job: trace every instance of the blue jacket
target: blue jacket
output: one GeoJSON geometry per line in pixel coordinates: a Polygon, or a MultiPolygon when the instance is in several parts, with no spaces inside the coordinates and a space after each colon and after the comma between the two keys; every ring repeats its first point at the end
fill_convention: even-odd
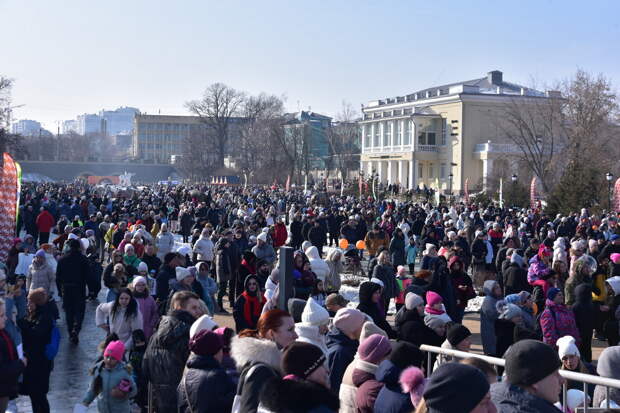
{"type": "Polygon", "coordinates": [[[103,362],[99,362],[92,370],[92,378],[90,386],[86,395],[82,402],[88,406],[96,397],[98,411],[102,413],[125,413],[130,412],[130,399],[136,395],[137,389],[136,384],[130,372],[131,368],[123,362],[119,362],[111,371],[103,366],[103,362]],[[130,381],[131,385],[131,389],[126,398],[121,399],[112,397],[110,393],[123,379],[130,381]],[[95,385],[96,378],[101,376],[101,388],[99,392],[96,392],[95,385]]]}
{"type": "Polygon", "coordinates": [[[552,404],[528,392],[517,386],[511,385],[506,382],[500,382],[492,385],[490,390],[491,398],[497,409],[497,413],[559,413],[562,412],[552,404]]]}
{"type": "Polygon", "coordinates": [[[418,246],[409,244],[410,245],[407,245],[405,249],[406,251],[406,260],[407,264],[411,264],[415,263],[417,255],[417,247],[418,246]]]}
{"type": "Polygon", "coordinates": [[[389,360],[384,360],[379,366],[375,374],[376,379],[385,385],[380,391],[376,399],[374,407],[374,412],[389,413],[408,413],[414,410],[409,393],[403,393],[399,382],[399,378],[402,370],[389,360]]]}
{"type": "Polygon", "coordinates": [[[353,360],[359,344],[357,340],[353,340],[340,331],[337,327],[333,327],[331,331],[326,336],[326,344],[328,349],[327,360],[328,366],[330,373],[330,387],[335,394],[339,394],[339,390],[346,368],[353,360]]]}

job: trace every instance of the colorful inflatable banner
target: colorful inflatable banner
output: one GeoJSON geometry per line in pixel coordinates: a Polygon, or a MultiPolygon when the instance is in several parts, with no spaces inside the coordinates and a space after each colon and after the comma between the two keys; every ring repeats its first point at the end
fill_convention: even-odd
{"type": "Polygon", "coordinates": [[[0,261],[5,262],[8,257],[8,253],[13,244],[13,240],[15,236],[19,184],[18,179],[19,174],[17,165],[11,156],[6,151],[3,155],[3,166],[0,178],[0,261]]]}

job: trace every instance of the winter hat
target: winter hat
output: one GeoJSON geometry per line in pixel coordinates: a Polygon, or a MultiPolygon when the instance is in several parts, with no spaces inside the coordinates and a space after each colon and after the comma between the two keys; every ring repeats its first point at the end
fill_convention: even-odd
{"type": "Polygon", "coordinates": [[[504,299],[496,304],[496,308],[499,314],[498,318],[505,320],[510,320],[514,318],[522,315],[522,310],[516,305],[511,303],[507,303],[504,299]]]}
{"type": "MultiPolygon", "coordinates": [[[[71,232],[68,236],[68,239],[71,240],[79,240],[79,238],[76,234],[72,233],[71,232]]],[[[26,236],[25,239],[29,237],[27,236],[26,236]]]]}
{"type": "Polygon", "coordinates": [[[80,241],[81,245],[84,250],[87,250],[90,245],[90,243],[88,239],[84,238],[83,237],[80,241]]]}
{"type": "Polygon", "coordinates": [[[312,246],[313,246],[311,242],[306,240],[306,241],[303,242],[301,246],[301,251],[303,252],[305,251],[312,246]]]}
{"type": "Polygon", "coordinates": [[[422,305],[424,305],[424,301],[423,298],[416,294],[412,292],[410,292],[406,294],[405,299],[405,306],[406,310],[412,310],[422,305]]]}
{"type": "Polygon", "coordinates": [[[521,303],[521,298],[519,294],[508,294],[504,299],[505,302],[509,304],[513,304],[517,305],[521,303]]]}
{"type": "Polygon", "coordinates": [[[307,301],[301,315],[301,322],[317,326],[326,325],[328,324],[330,319],[328,311],[320,305],[317,301],[310,297],[307,301]]]}
{"type": "Polygon", "coordinates": [[[191,338],[199,332],[205,330],[211,331],[218,326],[210,316],[205,314],[200,317],[191,325],[189,334],[190,338],[191,338]]]}
{"type": "Polygon", "coordinates": [[[550,288],[547,293],[547,299],[553,301],[557,295],[557,294],[561,292],[561,290],[557,288],[553,287],[554,288],[550,288]]]}
{"type": "Polygon", "coordinates": [[[140,263],[137,268],[138,272],[148,272],[148,265],[144,262],[140,262],[140,263]]]}
{"type": "Polygon", "coordinates": [[[129,243],[127,243],[124,247],[124,251],[126,255],[129,251],[134,251],[135,249],[133,245],[129,243]]]}
{"type": "Polygon", "coordinates": [[[620,264],[620,253],[612,253],[610,256],[611,261],[615,264],[620,264]]]}
{"type": "Polygon", "coordinates": [[[543,244],[541,244],[538,250],[538,255],[541,257],[548,257],[552,255],[552,251],[550,248],[543,244]]]}
{"type": "Polygon", "coordinates": [[[586,241],[582,239],[578,239],[580,240],[576,240],[571,243],[571,248],[574,250],[585,250],[587,245],[586,246],[586,241]]]}
{"type": "Polygon", "coordinates": [[[284,350],[282,354],[281,365],[282,372],[286,375],[291,375],[305,380],[313,372],[324,364],[326,359],[325,355],[319,347],[309,343],[296,341],[288,345],[284,350]]]}
{"type": "Polygon", "coordinates": [[[184,256],[190,255],[192,251],[190,247],[186,245],[183,245],[179,247],[176,252],[181,255],[184,256]]]}
{"type": "Polygon", "coordinates": [[[374,283],[384,288],[384,282],[379,279],[375,277],[371,278],[370,282],[374,283]]]}
{"type": "Polygon", "coordinates": [[[422,366],[425,360],[425,354],[414,344],[405,341],[401,341],[396,343],[388,359],[397,367],[401,370],[411,366],[420,367],[422,366]]]}
{"type": "MultiPolygon", "coordinates": [[[[583,405],[584,401],[584,395],[583,391],[576,389],[568,389],[566,395],[566,407],[571,411],[575,411],[576,408],[583,405]]],[[[587,400],[586,403],[589,403],[590,397],[586,395],[587,400]]],[[[560,403],[560,402],[555,404],[561,411],[562,409],[556,405],[560,403]]],[[[601,406],[605,406],[603,403],[601,406]]]]}
{"type": "Polygon", "coordinates": [[[407,367],[400,375],[399,382],[404,393],[409,393],[411,400],[413,406],[418,406],[425,388],[426,381],[424,377],[424,374],[419,367],[407,367]]]}
{"type": "Polygon", "coordinates": [[[437,304],[441,304],[443,301],[440,295],[432,291],[427,291],[426,296],[427,307],[431,307],[437,304]]]}
{"type": "Polygon", "coordinates": [[[588,245],[589,249],[593,249],[594,248],[598,245],[597,240],[593,239],[589,239],[591,240],[588,240],[588,245]]]}
{"type": "Polygon", "coordinates": [[[192,337],[189,343],[189,348],[191,352],[195,354],[200,356],[215,355],[221,350],[223,346],[221,336],[212,331],[206,330],[202,330],[192,337]]]}
{"type": "Polygon", "coordinates": [[[41,306],[47,303],[48,297],[46,292],[45,289],[41,288],[36,288],[38,289],[31,290],[28,295],[28,300],[32,301],[36,306],[41,306]]]}
{"type": "Polygon", "coordinates": [[[364,340],[374,334],[378,334],[383,336],[388,337],[387,333],[379,327],[372,321],[365,321],[362,327],[362,330],[360,334],[359,340],[360,342],[364,340]]]}
{"type": "Polygon", "coordinates": [[[288,311],[295,323],[301,322],[302,313],[304,310],[306,305],[306,301],[301,299],[295,298],[290,298],[288,301],[288,311]]]}
{"type": "Polygon", "coordinates": [[[135,276],[132,282],[132,287],[135,288],[138,283],[143,283],[148,285],[147,282],[146,278],[143,276],[135,276]]]}
{"type": "Polygon", "coordinates": [[[262,232],[257,236],[257,240],[265,242],[267,242],[267,233],[263,232],[262,232]]]}
{"type": "Polygon", "coordinates": [[[490,386],[484,374],[480,370],[475,367],[468,365],[451,362],[440,365],[433,373],[426,384],[426,388],[423,394],[429,413],[443,413],[466,412],[473,410],[488,393],[490,386]]]}
{"type": "Polygon", "coordinates": [[[613,276],[615,277],[611,277],[604,281],[610,285],[610,286],[614,292],[614,296],[615,294],[616,296],[620,294],[620,276],[613,276]]]}
{"type": "Polygon", "coordinates": [[[523,304],[530,298],[532,294],[530,292],[526,291],[521,291],[518,295],[520,298],[520,303],[523,304]]]}
{"type": "Polygon", "coordinates": [[[447,338],[448,342],[453,346],[451,347],[456,347],[460,343],[467,338],[471,336],[471,331],[466,327],[460,324],[453,324],[447,331],[447,338]]]}
{"type": "Polygon", "coordinates": [[[505,360],[505,372],[507,380],[510,384],[528,386],[534,384],[558,370],[561,366],[561,362],[557,354],[552,347],[539,341],[530,339],[519,341],[511,346],[504,356],[505,360]]]}
{"type": "Polygon", "coordinates": [[[182,267],[176,267],[176,280],[180,282],[191,275],[190,271],[186,268],[182,267]]]}
{"type": "Polygon", "coordinates": [[[104,357],[110,357],[118,361],[122,361],[123,355],[125,351],[125,346],[122,341],[118,340],[119,341],[111,341],[107,346],[104,351],[104,357]]]}
{"type": "Polygon", "coordinates": [[[522,256],[515,252],[514,252],[511,257],[510,262],[512,263],[516,263],[519,267],[523,267],[524,265],[524,261],[522,256]]]}
{"type": "Polygon", "coordinates": [[[599,357],[597,365],[596,370],[599,376],[609,378],[620,379],[620,369],[617,368],[620,364],[620,346],[613,346],[605,348],[599,357]]]}
{"type": "Polygon", "coordinates": [[[43,249],[39,249],[35,254],[35,257],[40,257],[45,258],[46,256],[46,254],[44,250],[43,249]]]}
{"type": "Polygon", "coordinates": [[[561,360],[568,355],[572,355],[580,357],[580,353],[576,345],[575,339],[572,336],[568,335],[559,338],[556,343],[558,350],[558,354],[561,360]]]}
{"type": "Polygon", "coordinates": [[[377,334],[373,334],[361,342],[357,352],[361,360],[374,364],[379,364],[391,351],[390,343],[388,338],[382,335],[377,334]]]}
{"type": "Polygon", "coordinates": [[[356,309],[348,308],[342,308],[337,311],[333,319],[334,326],[346,334],[352,334],[360,330],[366,320],[367,320],[364,314],[360,311],[356,309]]]}

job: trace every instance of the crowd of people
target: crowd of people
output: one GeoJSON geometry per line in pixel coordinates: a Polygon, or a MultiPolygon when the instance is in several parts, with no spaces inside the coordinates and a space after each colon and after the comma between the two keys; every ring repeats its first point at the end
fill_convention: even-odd
{"type": "Polygon", "coordinates": [[[580,405],[597,406],[620,403],[620,391],[591,386],[586,394],[580,382],[566,382],[557,371],[561,369],[613,378],[620,376],[620,231],[617,214],[591,214],[588,210],[552,217],[537,209],[501,208],[495,205],[434,205],[399,198],[378,200],[272,187],[154,186],[119,191],[76,183],[23,185],[15,239],[0,273],[0,413],[12,408],[17,395],[28,395],[35,413],[51,411],[47,398],[50,377],[62,338],[57,325],[62,310],[70,344],[79,346],[87,299],[97,302],[95,320],[104,338],[90,372],[90,385],[76,409],[85,409],[95,401],[100,412],[193,412],[572,412],[580,405]],[[419,346],[428,345],[469,353],[473,335],[463,321],[471,300],[483,295],[479,313],[483,354],[506,359],[502,370],[473,356],[462,360],[445,354],[426,356],[419,346]],[[280,246],[294,248],[291,279],[293,290],[285,309],[280,307],[280,246]],[[592,338],[608,342],[595,367],[592,363],[592,338]],[[349,302],[340,294],[344,279],[350,287],[357,287],[358,302],[349,302]],[[560,404],[563,384],[569,387],[565,405],[560,404]],[[342,277],[359,268],[363,275],[342,277]],[[215,320],[231,320],[229,328],[215,320]]]}

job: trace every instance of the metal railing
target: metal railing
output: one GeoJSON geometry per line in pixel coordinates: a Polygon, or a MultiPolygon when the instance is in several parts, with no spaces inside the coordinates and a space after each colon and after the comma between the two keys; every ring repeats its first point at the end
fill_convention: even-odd
{"type": "MultiPolygon", "coordinates": [[[[568,380],[577,381],[583,383],[583,388],[584,398],[588,398],[588,385],[597,385],[604,386],[606,390],[606,408],[610,409],[610,388],[620,389],[620,380],[565,370],[559,369],[559,375],[568,380]]],[[[484,355],[426,345],[421,345],[420,349],[427,353],[427,378],[432,372],[432,354],[439,354],[449,356],[460,359],[469,358],[477,358],[485,361],[494,366],[505,367],[505,359],[494,357],[484,355]]],[[[585,412],[597,412],[601,410],[597,407],[589,407],[586,399],[585,407],[578,410],[585,412]]],[[[564,409],[566,405],[567,389],[567,385],[565,381],[562,391],[562,405],[564,409]]]]}

